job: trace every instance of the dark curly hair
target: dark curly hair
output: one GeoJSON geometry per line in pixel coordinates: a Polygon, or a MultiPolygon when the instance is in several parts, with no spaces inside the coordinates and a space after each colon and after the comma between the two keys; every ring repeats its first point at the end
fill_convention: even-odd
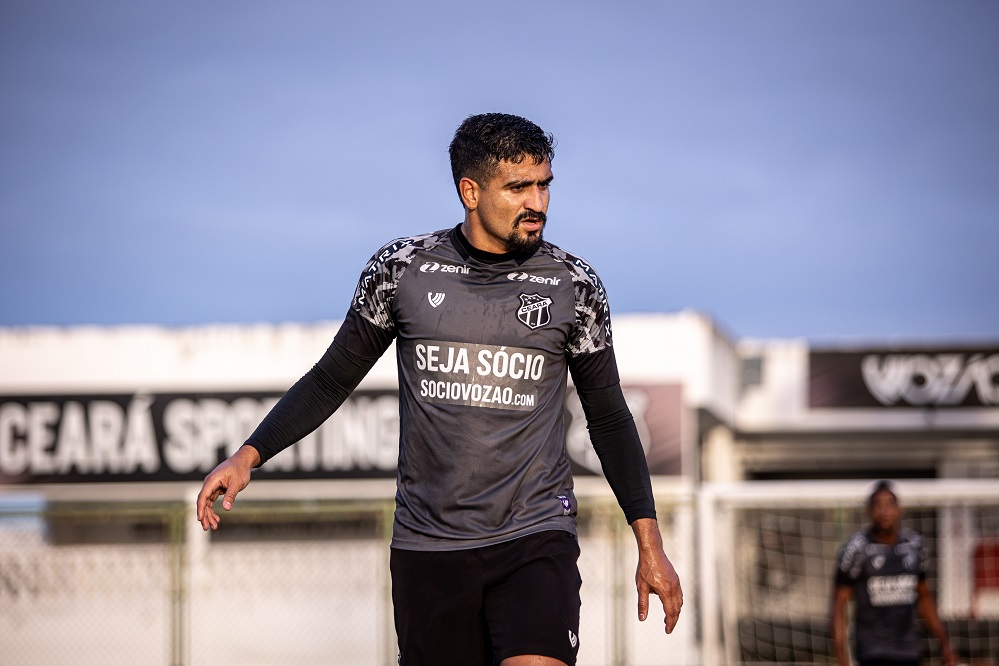
{"type": "Polygon", "coordinates": [[[876,496],[880,493],[886,491],[890,493],[897,504],[898,500],[894,485],[890,480],[880,480],[875,484],[868,497],[867,502],[867,506],[869,509],[874,506],[876,496]]]}
{"type": "Polygon", "coordinates": [[[554,158],[555,137],[527,119],[514,115],[499,113],[487,113],[470,116],[463,121],[456,131],[449,148],[452,172],[456,189],[462,177],[467,177],[482,185],[490,179],[500,161],[519,163],[529,156],[536,164],[540,164],[546,159],[550,161],[554,158]]]}

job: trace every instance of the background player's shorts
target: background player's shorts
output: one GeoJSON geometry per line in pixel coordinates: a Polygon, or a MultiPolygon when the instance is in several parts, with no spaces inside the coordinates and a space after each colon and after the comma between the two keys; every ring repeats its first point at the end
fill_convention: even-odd
{"type": "Polygon", "coordinates": [[[574,665],[579,646],[580,578],[577,565],[579,549],[575,536],[560,530],[550,530],[487,547],[454,551],[410,551],[393,548],[391,552],[392,593],[402,666],[457,664],[498,665],[502,659],[518,655],[543,655],[574,665]]]}

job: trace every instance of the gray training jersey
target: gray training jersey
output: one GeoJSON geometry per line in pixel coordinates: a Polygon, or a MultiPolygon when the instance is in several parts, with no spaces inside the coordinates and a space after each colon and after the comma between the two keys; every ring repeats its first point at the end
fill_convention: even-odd
{"type": "Polygon", "coordinates": [[[483,546],[554,528],[575,533],[576,507],[565,443],[563,416],[568,364],[576,357],[605,350],[611,346],[611,325],[605,292],[596,274],[584,261],[545,241],[528,259],[487,262],[470,255],[450,229],[393,241],[376,253],[361,276],[351,308],[368,322],[395,335],[399,370],[401,431],[393,547],[414,550],[449,550],[483,546]]]}
{"type": "Polygon", "coordinates": [[[838,555],[836,584],[854,587],[855,611],[855,634],[858,660],[872,659],[918,660],[920,654],[920,635],[916,612],[919,582],[925,578],[927,563],[921,535],[904,527],[895,544],[878,543],[867,530],[857,532],[845,544],[838,555]]]}

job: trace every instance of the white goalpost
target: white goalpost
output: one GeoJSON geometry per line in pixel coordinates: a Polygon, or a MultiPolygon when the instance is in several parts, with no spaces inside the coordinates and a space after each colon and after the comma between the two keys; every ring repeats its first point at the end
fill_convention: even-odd
{"type": "MultiPolygon", "coordinates": [[[[864,504],[874,481],[807,481],[706,484],[700,488],[698,501],[699,595],[704,663],[738,665],[764,663],[833,664],[829,627],[836,552],[845,540],[868,523],[864,504]]],[[[904,525],[923,534],[929,555],[928,584],[937,598],[939,613],[962,664],[999,666],[999,480],[947,480],[904,480],[896,482],[904,525]]],[[[924,638],[925,664],[938,664],[939,650],[934,641],[924,638]]]]}

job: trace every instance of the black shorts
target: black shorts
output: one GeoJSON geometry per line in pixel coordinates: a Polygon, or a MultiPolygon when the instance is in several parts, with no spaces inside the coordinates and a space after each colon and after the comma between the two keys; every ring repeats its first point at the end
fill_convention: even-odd
{"type": "Polygon", "coordinates": [[[555,658],[573,666],[579,647],[580,578],[577,565],[579,546],[573,534],[559,530],[551,530],[482,548],[453,551],[414,551],[391,549],[392,596],[400,652],[399,663],[404,666],[464,666],[474,664],[494,666],[506,658],[519,655],[540,655],[555,658]]]}

